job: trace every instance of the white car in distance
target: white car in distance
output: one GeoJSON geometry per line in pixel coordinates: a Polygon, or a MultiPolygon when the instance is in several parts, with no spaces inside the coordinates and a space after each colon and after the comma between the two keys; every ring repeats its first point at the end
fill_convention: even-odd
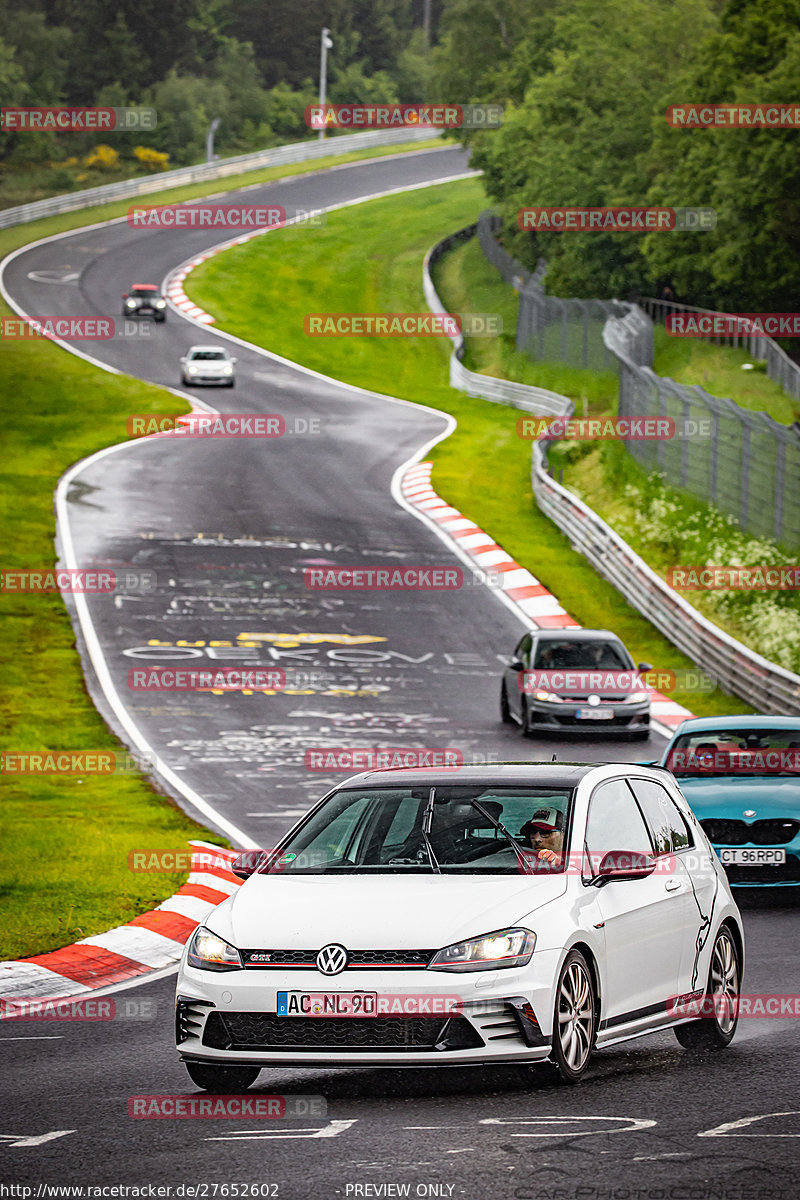
{"type": "Polygon", "coordinates": [[[724,871],[670,772],[630,764],[522,763],[481,767],[373,771],[348,779],[323,798],[272,851],[244,851],[231,868],[246,882],[208,915],[187,942],[177,980],[177,1050],[195,1084],[214,1093],[241,1091],[254,1083],[262,1067],[414,1067],[549,1063],[559,1081],[575,1084],[585,1073],[593,1050],[673,1026],[679,1044],[692,1051],[723,1049],[734,1037],[744,957],[742,922],[724,871]]]}
{"type": "Polygon", "coordinates": [[[230,356],[227,350],[219,346],[207,345],[197,345],[191,347],[187,353],[180,359],[182,371],[182,380],[184,387],[202,384],[235,387],[235,373],[234,369],[237,359],[230,356]]]}

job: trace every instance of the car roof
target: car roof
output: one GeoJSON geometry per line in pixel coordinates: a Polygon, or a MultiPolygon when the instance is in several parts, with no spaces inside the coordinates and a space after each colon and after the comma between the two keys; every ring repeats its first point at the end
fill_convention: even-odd
{"type": "Polygon", "coordinates": [[[211,344],[204,344],[202,345],[194,345],[190,347],[188,353],[190,354],[194,352],[201,351],[205,352],[208,351],[219,351],[227,354],[227,350],[223,347],[211,344]]]}
{"type": "Polygon", "coordinates": [[[159,290],[157,285],[140,283],[135,283],[131,285],[134,289],[155,291],[159,290]]]}
{"type": "MultiPolygon", "coordinates": [[[[365,771],[342,782],[341,788],[387,785],[398,786],[425,784],[431,786],[481,784],[495,784],[499,786],[522,786],[575,787],[588,772],[606,764],[594,762],[503,762],[459,767],[388,768],[365,771]]],[[[636,764],[622,764],[630,767],[636,764]]]]}
{"type": "Polygon", "coordinates": [[[617,635],[607,630],[597,629],[573,628],[539,630],[534,632],[534,637],[539,641],[547,641],[551,640],[562,641],[588,641],[605,640],[622,641],[617,635]]]}
{"type": "Polygon", "coordinates": [[[741,714],[704,718],[699,717],[687,719],[677,728],[676,733],[683,734],[706,730],[711,731],[722,731],[744,727],[800,730],[800,717],[741,714]]]}

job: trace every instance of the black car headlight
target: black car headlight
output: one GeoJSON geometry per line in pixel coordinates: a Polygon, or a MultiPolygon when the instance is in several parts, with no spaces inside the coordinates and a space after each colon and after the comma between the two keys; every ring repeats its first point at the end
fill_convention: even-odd
{"type": "Polygon", "coordinates": [[[527,929],[511,928],[494,932],[451,945],[437,952],[427,969],[458,972],[466,972],[526,966],[529,962],[535,947],[536,935],[527,929]]]}
{"type": "Polygon", "coordinates": [[[239,951],[234,947],[205,927],[200,925],[193,934],[189,944],[187,959],[187,964],[196,968],[215,971],[223,971],[244,969],[239,951]]]}

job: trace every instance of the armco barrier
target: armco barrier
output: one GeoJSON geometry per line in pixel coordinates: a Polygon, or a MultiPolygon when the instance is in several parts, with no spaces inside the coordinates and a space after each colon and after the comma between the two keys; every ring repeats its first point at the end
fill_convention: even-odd
{"type": "MultiPolygon", "coordinates": [[[[463,364],[465,348],[463,334],[451,336],[453,351],[450,361],[450,386],[469,395],[505,405],[538,415],[570,416],[574,405],[568,398],[546,389],[491,377],[468,370],[463,364]]],[[[471,225],[460,230],[438,243],[426,254],[423,264],[423,287],[426,301],[433,312],[444,312],[444,307],[431,278],[430,267],[438,258],[456,245],[474,236],[477,226],[471,225]]]]}
{"type": "Polygon", "coordinates": [[[200,164],[56,196],[0,211],[0,228],[6,228],[49,216],[95,206],[110,201],[140,196],[187,184],[224,178],[270,166],[278,166],[350,152],[356,150],[431,139],[441,135],[438,129],[400,129],[368,131],[318,140],[298,142],[204,164],[200,164]]]}
{"type": "Polygon", "coordinates": [[[585,556],[598,573],[614,585],[627,600],[693,661],[718,679],[721,686],[739,696],[761,712],[771,714],[800,715],[800,676],[772,663],[729,636],[708,620],[672,589],[587,505],[549,476],[544,443],[534,442],[532,465],[533,491],[540,508],[569,538],[574,547],[585,556]]]}

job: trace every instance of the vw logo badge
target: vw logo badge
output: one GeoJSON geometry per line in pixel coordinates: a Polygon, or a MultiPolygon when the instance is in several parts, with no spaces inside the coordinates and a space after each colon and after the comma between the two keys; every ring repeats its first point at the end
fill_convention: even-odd
{"type": "Polygon", "coordinates": [[[335,975],[341,973],[347,965],[348,957],[346,949],[338,944],[329,944],[322,948],[317,955],[316,960],[317,966],[321,973],[328,975],[335,975]]]}
{"type": "Polygon", "coordinates": [[[601,702],[601,697],[595,694],[590,694],[588,697],[588,704],[591,706],[598,706],[601,702]]]}
{"type": "Polygon", "coordinates": [[[756,810],[748,809],[749,810],[744,810],[743,815],[746,818],[752,818],[756,816],[756,810]]]}

